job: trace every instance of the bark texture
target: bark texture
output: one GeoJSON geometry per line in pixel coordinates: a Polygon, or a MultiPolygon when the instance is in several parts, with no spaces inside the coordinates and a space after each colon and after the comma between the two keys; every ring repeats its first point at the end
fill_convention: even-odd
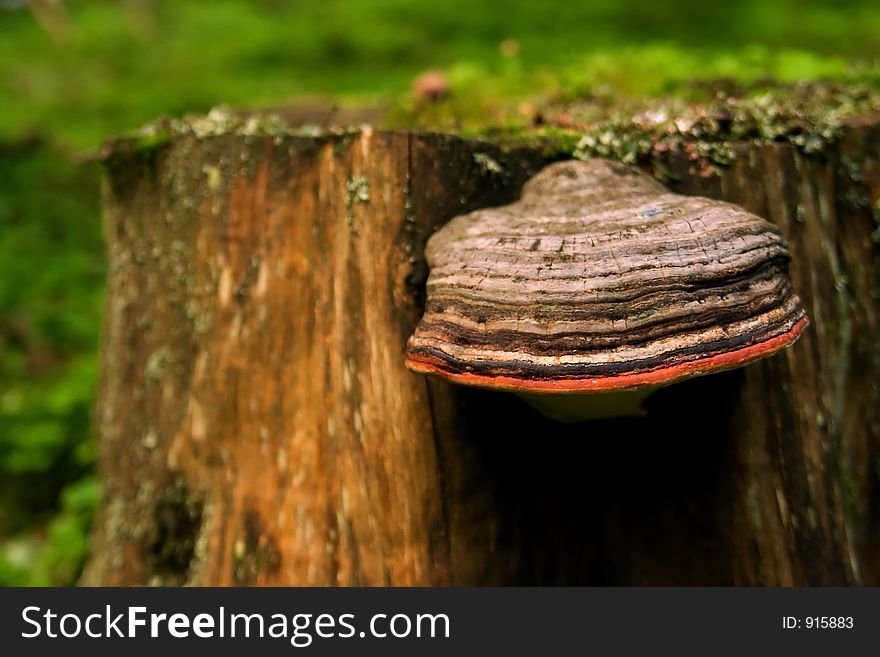
{"type": "Polygon", "coordinates": [[[824,158],[805,157],[790,145],[742,146],[735,162],[716,179],[690,174],[688,159],[671,154],[664,168],[678,178],[674,191],[730,200],[778,225],[792,247],[791,279],[813,324],[791,349],[746,368],[671,386],[648,399],[649,416],[564,426],[544,418],[513,395],[457,387],[406,371],[404,347],[424,307],[425,239],[451,217],[473,209],[510,202],[542,164],[539,153],[507,151],[446,136],[363,132],[338,138],[183,136],[148,151],[120,142],[108,156],[105,201],[110,270],[98,411],[104,502],[94,529],[93,552],[82,580],[87,584],[487,585],[491,584],[878,584],[878,435],[880,431],[880,321],[871,206],[880,196],[880,129],[870,120],[854,127],[824,158]]]}

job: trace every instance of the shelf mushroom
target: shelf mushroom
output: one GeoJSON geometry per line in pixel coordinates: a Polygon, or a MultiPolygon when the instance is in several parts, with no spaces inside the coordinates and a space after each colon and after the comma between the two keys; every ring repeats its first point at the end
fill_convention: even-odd
{"type": "Polygon", "coordinates": [[[730,203],[675,194],[634,167],[601,159],[586,161],[567,161],[549,165],[525,185],[520,201],[506,206],[480,210],[454,218],[430,238],[425,252],[429,270],[425,313],[407,345],[407,366],[415,372],[436,375],[456,383],[518,393],[547,415],[566,422],[639,413],[642,400],[654,390],[686,378],[741,366],[791,345],[809,322],[788,275],[789,252],[780,231],[770,223],[730,203]]]}

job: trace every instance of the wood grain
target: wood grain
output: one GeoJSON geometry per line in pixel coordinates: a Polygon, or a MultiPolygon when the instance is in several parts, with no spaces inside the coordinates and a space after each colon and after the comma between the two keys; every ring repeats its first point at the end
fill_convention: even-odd
{"type": "Polygon", "coordinates": [[[545,418],[511,394],[455,385],[405,370],[405,344],[425,310],[425,241],[454,216],[515,201],[523,183],[546,163],[540,153],[505,153],[493,145],[441,135],[365,132],[334,137],[178,135],[152,154],[115,143],[106,164],[105,221],[110,265],[96,424],[103,495],[83,584],[301,585],[716,584],[773,585],[877,584],[880,570],[880,311],[872,205],[880,199],[880,120],[853,125],[821,158],[805,155],[789,144],[738,144],[736,160],[717,177],[701,178],[686,153],[669,153],[663,166],[676,193],[722,199],[766,218],[784,233],[791,254],[790,277],[813,324],[792,347],[751,365],[662,388],[647,399],[648,415],[565,426],[545,418]]]}

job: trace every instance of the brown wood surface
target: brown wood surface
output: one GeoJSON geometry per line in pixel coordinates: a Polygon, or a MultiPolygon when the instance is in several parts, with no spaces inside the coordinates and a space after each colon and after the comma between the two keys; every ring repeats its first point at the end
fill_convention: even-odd
{"type": "Polygon", "coordinates": [[[686,159],[668,156],[676,191],[732,200],[780,227],[792,248],[791,275],[813,324],[792,348],[747,368],[684,382],[660,391],[648,400],[649,416],[563,426],[544,418],[511,394],[460,388],[406,371],[403,348],[423,309],[425,239],[448,219],[471,209],[509,202],[541,164],[541,156],[443,136],[365,131],[340,138],[179,136],[166,146],[146,153],[122,141],[108,154],[105,200],[110,269],[97,420],[104,499],[83,584],[204,584],[425,585],[438,584],[878,584],[878,434],[880,430],[880,321],[871,204],[880,197],[880,132],[875,121],[864,121],[821,157],[804,157],[790,145],[741,146],[735,162],[717,178],[701,178],[686,159]]]}

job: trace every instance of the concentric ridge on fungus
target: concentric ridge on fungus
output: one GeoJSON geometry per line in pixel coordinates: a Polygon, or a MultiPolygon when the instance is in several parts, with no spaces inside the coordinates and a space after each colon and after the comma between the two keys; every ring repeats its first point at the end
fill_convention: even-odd
{"type": "Polygon", "coordinates": [[[526,184],[520,201],[503,207],[479,210],[453,219],[428,241],[426,256],[430,271],[425,315],[407,345],[407,367],[417,372],[436,374],[460,383],[530,393],[617,391],[670,383],[687,377],[739,366],[793,344],[808,321],[788,275],[789,252],[779,229],[733,204],[674,194],[635,168],[598,158],[588,162],[570,161],[550,165],[526,184]]]}

